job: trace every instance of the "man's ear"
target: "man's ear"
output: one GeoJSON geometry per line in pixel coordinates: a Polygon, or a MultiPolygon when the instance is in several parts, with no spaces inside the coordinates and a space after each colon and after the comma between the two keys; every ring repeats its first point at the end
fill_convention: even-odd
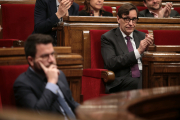
{"type": "Polygon", "coordinates": [[[118,15],[117,16],[117,20],[118,24],[120,19],[118,15]]]}
{"type": "Polygon", "coordinates": [[[29,57],[28,55],[27,60],[31,67],[35,66],[34,65],[33,59],[30,55],[29,57]]]}
{"type": "Polygon", "coordinates": [[[147,7],[146,3],[143,1],[144,6],[147,7]]]}

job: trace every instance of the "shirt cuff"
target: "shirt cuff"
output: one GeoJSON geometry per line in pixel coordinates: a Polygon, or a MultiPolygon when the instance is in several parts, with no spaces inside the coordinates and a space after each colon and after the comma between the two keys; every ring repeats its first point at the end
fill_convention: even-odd
{"type": "Polygon", "coordinates": [[[47,83],[45,88],[48,89],[55,94],[59,93],[58,92],[59,87],[55,84],[51,83],[47,82],[49,83],[47,83]]]}
{"type": "Polygon", "coordinates": [[[136,59],[139,59],[141,56],[138,51],[137,49],[135,50],[134,51],[136,59]]]}

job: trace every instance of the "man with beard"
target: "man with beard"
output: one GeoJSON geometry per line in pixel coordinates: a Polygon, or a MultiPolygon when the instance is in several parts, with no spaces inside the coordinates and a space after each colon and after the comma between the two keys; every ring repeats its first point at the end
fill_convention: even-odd
{"type": "Polygon", "coordinates": [[[173,10],[171,10],[172,6],[173,6],[171,2],[170,4],[170,2],[166,4],[164,8],[162,8],[162,0],[143,0],[143,2],[144,6],[148,8],[149,9],[144,10],[139,12],[139,17],[148,17],[163,18],[167,18],[177,16],[179,16],[179,13],[177,11],[173,10]]]}
{"type": "Polygon", "coordinates": [[[33,109],[39,112],[42,111],[47,111],[55,113],[59,113],[65,117],[65,120],[69,118],[70,119],[76,119],[75,116],[74,112],[76,108],[79,104],[74,101],[65,76],[63,72],[62,71],[57,69],[56,61],[55,56],[55,52],[52,44],[53,40],[53,39],[50,35],[36,34],[31,34],[27,39],[24,47],[27,61],[28,61],[29,67],[26,72],[22,73],[16,80],[13,87],[17,107],[33,109]]]}
{"type": "Polygon", "coordinates": [[[148,46],[153,44],[153,39],[154,41],[153,35],[149,35],[139,31],[135,30],[136,24],[138,20],[138,11],[136,7],[132,4],[123,4],[118,10],[117,21],[119,25],[119,27],[111,30],[101,36],[101,52],[104,62],[104,68],[113,71],[115,74],[115,79],[114,81],[110,83],[106,83],[106,92],[108,93],[112,93],[129,90],[137,89],[142,88],[142,82],[141,78],[142,68],[141,56],[143,53],[148,47],[148,46]]]}

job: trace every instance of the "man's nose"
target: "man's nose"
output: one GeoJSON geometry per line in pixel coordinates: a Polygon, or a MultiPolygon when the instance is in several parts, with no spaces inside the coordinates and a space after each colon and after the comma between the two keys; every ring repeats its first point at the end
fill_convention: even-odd
{"type": "Polygon", "coordinates": [[[54,62],[54,58],[55,59],[53,55],[50,54],[48,60],[48,62],[54,62]]]}
{"type": "Polygon", "coordinates": [[[129,22],[129,25],[132,25],[133,23],[133,21],[131,19],[129,22]]]}

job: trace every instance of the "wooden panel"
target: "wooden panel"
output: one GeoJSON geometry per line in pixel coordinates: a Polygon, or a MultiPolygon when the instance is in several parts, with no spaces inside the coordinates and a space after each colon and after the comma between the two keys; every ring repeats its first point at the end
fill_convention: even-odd
{"type": "MultiPolygon", "coordinates": [[[[180,62],[179,64],[180,58],[180,54],[178,53],[172,52],[166,53],[168,52],[161,52],[155,51],[157,52],[145,52],[143,58],[142,57],[143,71],[143,88],[151,88],[156,87],[171,86],[180,85],[180,62]]],[[[172,49],[169,47],[165,48],[168,49],[172,49]]]]}
{"type": "Polygon", "coordinates": [[[70,89],[73,90],[73,98],[76,99],[76,101],[81,101],[80,97],[79,96],[80,96],[80,92],[79,91],[81,91],[81,81],[79,79],[81,79],[81,77],[76,77],[76,78],[73,77],[73,78],[70,78],[68,79],[69,85],[70,85],[70,89]],[[78,96],[78,97],[77,97],[78,96]]]}
{"type": "Polygon", "coordinates": [[[91,43],[90,38],[89,31],[83,31],[83,51],[84,65],[83,63],[84,68],[91,68],[91,49],[90,51],[91,47],[91,43]]]}

